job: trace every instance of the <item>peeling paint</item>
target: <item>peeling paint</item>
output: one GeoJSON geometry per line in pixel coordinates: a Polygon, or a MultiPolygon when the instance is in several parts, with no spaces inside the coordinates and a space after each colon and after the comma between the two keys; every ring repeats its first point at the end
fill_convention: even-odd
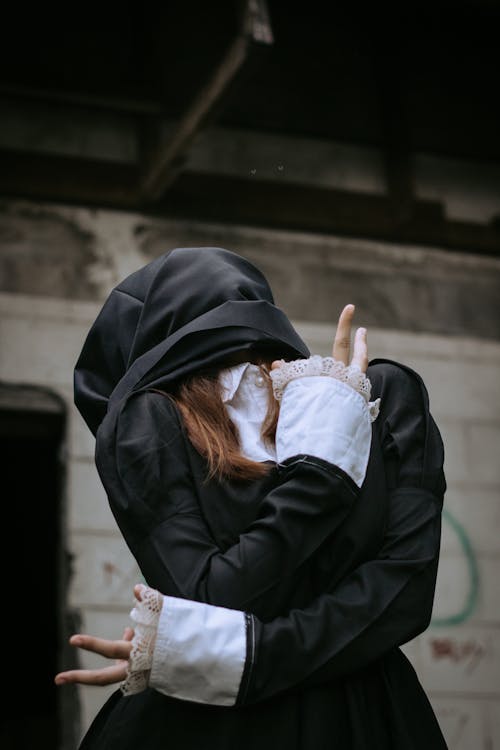
{"type": "Polygon", "coordinates": [[[99,296],[99,287],[90,277],[90,270],[97,260],[95,249],[95,238],[89,231],[81,229],[76,221],[71,221],[56,210],[31,206],[8,206],[0,204],[0,291],[82,300],[92,300],[99,296]]]}

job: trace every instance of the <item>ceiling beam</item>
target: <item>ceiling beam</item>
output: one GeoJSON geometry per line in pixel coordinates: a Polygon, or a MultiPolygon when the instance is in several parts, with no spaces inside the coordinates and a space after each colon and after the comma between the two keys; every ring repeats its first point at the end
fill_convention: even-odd
{"type": "Polygon", "coordinates": [[[172,184],[182,169],[189,146],[208,120],[250,57],[252,49],[256,46],[270,45],[273,41],[265,0],[245,0],[238,31],[221,60],[212,72],[208,81],[194,98],[186,111],[177,124],[173,133],[161,139],[151,151],[140,184],[140,190],[143,200],[148,203],[158,200],[172,184]]]}
{"type": "Polygon", "coordinates": [[[141,98],[130,93],[126,95],[120,95],[113,91],[103,94],[73,90],[56,90],[49,88],[34,87],[0,83],[0,96],[18,100],[39,101],[43,103],[67,104],[89,108],[93,108],[140,115],[161,115],[163,110],[161,102],[151,99],[141,98]]]}
{"type": "Polygon", "coordinates": [[[138,169],[134,165],[52,155],[0,150],[0,196],[7,199],[27,199],[140,212],[147,215],[251,225],[279,229],[316,232],[408,244],[417,244],[500,257],[500,216],[488,224],[460,221],[447,219],[439,202],[416,199],[410,216],[404,221],[394,213],[390,197],[266,180],[262,180],[187,172],[180,175],[173,188],[154,204],[145,208],[138,187],[138,169]]]}
{"type": "Polygon", "coordinates": [[[394,212],[394,205],[390,196],[358,193],[336,189],[309,186],[266,180],[259,180],[184,172],[157,208],[172,216],[202,220],[264,226],[271,228],[314,232],[367,238],[404,244],[414,244],[500,257],[500,215],[488,224],[447,219],[441,202],[416,198],[411,212],[406,219],[394,212]]]}
{"type": "Polygon", "coordinates": [[[134,165],[89,159],[80,157],[70,157],[11,150],[0,150],[0,194],[7,197],[47,200],[93,206],[100,205],[125,209],[136,209],[139,203],[138,182],[138,169],[134,165]]]}

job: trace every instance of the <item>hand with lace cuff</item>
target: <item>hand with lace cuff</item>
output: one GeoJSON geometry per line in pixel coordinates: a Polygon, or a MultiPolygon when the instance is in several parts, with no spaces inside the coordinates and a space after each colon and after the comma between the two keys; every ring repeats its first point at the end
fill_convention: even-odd
{"type": "Polygon", "coordinates": [[[121,640],[111,640],[100,638],[85,634],[74,634],[69,641],[70,645],[114,660],[115,664],[96,669],[77,669],[58,673],[55,677],[55,685],[76,684],[102,686],[120,683],[124,694],[139,692],[147,687],[156,630],[156,625],[163,602],[163,596],[157,591],[142,584],[137,584],[134,588],[134,595],[137,602],[130,615],[136,624],[136,628],[126,627],[121,640]]]}
{"type": "Polygon", "coordinates": [[[276,435],[276,452],[278,464],[282,464],[292,458],[302,456],[322,459],[341,470],[360,488],[365,478],[370,450],[372,433],[371,422],[377,417],[380,399],[370,403],[371,385],[366,375],[368,360],[366,329],[360,327],[355,333],[352,359],[349,365],[351,329],[355,306],[351,304],[345,306],[340,315],[332,351],[333,357],[312,356],[308,359],[285,362],[281,360],[272,362],[271,377],[275,396],[281,403],[276,435]]]}
{"type": "Polygon", "coordinates": [[[340,315],[336,331],[331,357],[321,357],[315,354],[308,359],[286,362],[282,360],[275,360],[272,365],[270,373],[275,397],[280,401],[288,383],[295,378],[307,376],[329,376],[346,383],[362,396],[369,405],[372,421],[377,417],[378,410],[375,406],[376,402],[370,403],[371,385],[365,374],[368,366],[367,333],[365,328],[358,328],[355,335],[352,360],[349,365],[349,358],[352,321],[356,306],[349,304],[344,307],[340,315]]]}

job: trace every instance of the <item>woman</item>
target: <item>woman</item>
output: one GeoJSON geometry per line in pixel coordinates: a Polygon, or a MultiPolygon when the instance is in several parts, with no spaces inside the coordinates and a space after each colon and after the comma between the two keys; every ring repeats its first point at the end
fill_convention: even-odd
{"type": "Polygon", "coordinates": [[[75,369],[75,403],[96,437],[96,463],[116,521],[148,584],[136,586],[135,631],[127,630],[119,642],[74,635],[72,644],[120,660],[104,670],[61,672],[55,682],[123,683],[98,713],[80,749],[163,748],[178,740],[186,748],[414,749],[447,747],[433,712],[411,665],[398,647],[427,628],[432,610],[439,553],[441,509],[445,487],[442,440],[430,413],[425,385],[413,370],[389,360],[368,361],[364,328],[357,331],[350,365],[349,341],[354,307],[348,304],[340,315],[332,358],[313,357],[273,298],[264,276],[244,258],[221,248],[180,248],[165,254],[124,280],[111,293],[88,335],[75,369]]]}

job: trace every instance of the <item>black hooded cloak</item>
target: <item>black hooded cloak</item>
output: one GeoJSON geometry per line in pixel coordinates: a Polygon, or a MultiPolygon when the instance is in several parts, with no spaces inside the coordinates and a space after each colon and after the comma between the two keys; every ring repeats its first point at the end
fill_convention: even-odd
{"type": "Polygon", "coordinates": [[[245,611],[247,624],[247,657],[235,707],[224,707],[177,700],[151,689],[126,697],[117,690],[99,712],[84,739],[80,750],[158,750],[175,744],[187,749],[280,748],[291,750],[441,750],[447,747],[429,702],[413,669],[399,647],[427,628],[432,610],[439,553],[441,511],[445,489],[443,444],[429,407],[425,386],[417,372],[392,360],[372,359],[367,372],[372,384],[372,398],[381,397],[381,410],[373,431],[367,475],[361,489],[337,467],[312,456],[296,456],[272,468],[265,478],[249,482],[207,480],[207,464],[189,441],[174,402],[160,393],[194,371],[219,364],[236,352],[268,349],[273,358],[293,359],[310,356],[307,347],[275,303],[263,274],[242,257],[221,248],[180,248],[166,253],[131,275],[113,289],[86,338],[74,372],[75,404],[96,437],[95,461],[115,519],[148,584],[162,593],[245,611]]]}

